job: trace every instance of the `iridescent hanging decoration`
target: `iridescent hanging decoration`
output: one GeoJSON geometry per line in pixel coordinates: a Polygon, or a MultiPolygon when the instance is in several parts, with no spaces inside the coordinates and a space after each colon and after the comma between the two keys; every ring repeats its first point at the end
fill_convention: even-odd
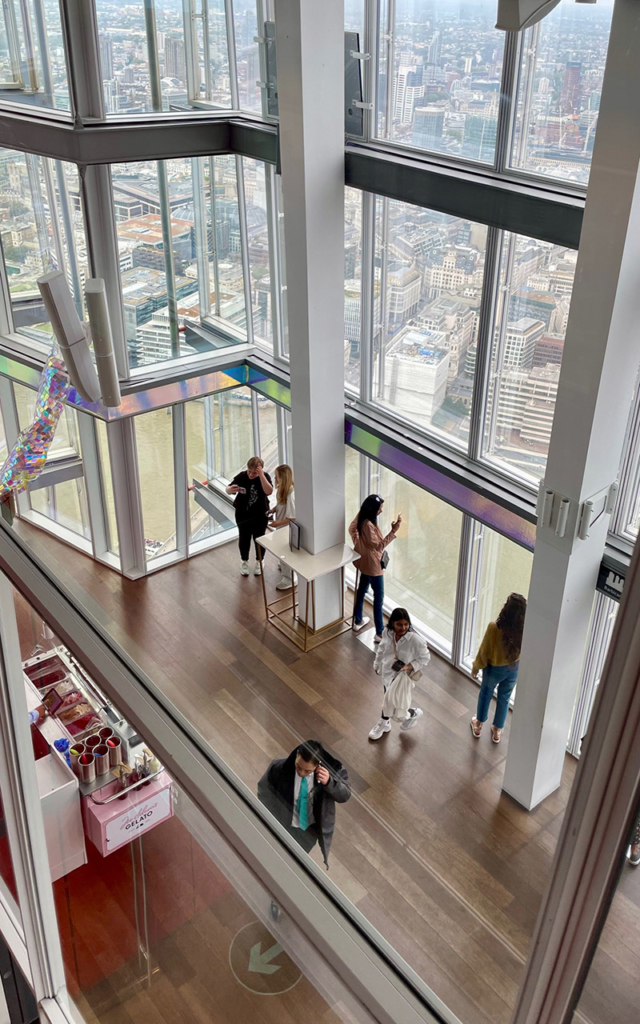
{"type": "Polygon", "coordinates": [[[6,501],[12,492],[19,493],[26,489],[30,481],[34,480],[44,468],[49,449],[66,402],[70,388],[68,376],[62,358],[52,349],[42,374],[37,395],[33,421],[30,425],[21,431],[13,448],[0,471],[0,502],[6,501]]]}

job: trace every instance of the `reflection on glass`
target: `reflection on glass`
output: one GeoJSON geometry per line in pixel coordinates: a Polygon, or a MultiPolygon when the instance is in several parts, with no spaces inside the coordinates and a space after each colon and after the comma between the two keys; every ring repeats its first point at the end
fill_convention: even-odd
{"type": "Polygon", "coordinates": [[[591,619],[578,691],[575,702],[572,724],[569,736],[568,751],[576,757],[581,755],[582,741],[586,735],[591,713],[602,674],[619,606],[618,602],[597,591],[594,599],[591,619]]]}
{"type": "Polygon", "coordinates": [[[397,537],[390,547],[390,562],[385,574],[385,597],[395,604],[407,608],[412,616],[445,651],[450,651],[452,642],[462,514],[438,498],[382,466],[373,471],[371,485],[372,493],[380,493],[385,500],[384,518],[386,524],[402,514],[403,522],[397,537]]]}
{"type": "MultiPolygon", "coordinates": [[[[50,447],[47,462],[52,461],[57,458],[72,457],[80,454],[77,423],[77,414],[74,408],[66,405],[61,415],[50,447]]],[[[15,381],[13,385],[19,426],[20,430],[27,428],[33,420],[37,392],[15,381]]]]}
{"type": "Polygon", "coordinates": [[[223,0],[190,0],[167,2],[163,0],[132,0],[126,6],[114,0],[97,0],[97,14],[100,37],[100,57],[106,114],[146,113],[157,109],[151,95],[150,59],[153,73],[159,79],[162,112],[231,106],[231,93],[226,28],[223,0]],[[154,18],[145,18],[145,10],[153,12],[154,18]]]}
{"type": "Polygon", "coordinates": [[[583,5],[563,0],[554,10],[525,34],[517,95],[517,110],[512,158],[512,166],[546,177],[586,185],[588,181],[600,105],[601,92],[608,45],[613,4],[583,5]]]}
{"type": "MultiPolygon", "coordinates": [[[[228,481],[245,466],[247,461],[253,454],[253,441],[251,391],[244,388],[205,397],[188,402],[185,407],[186,425],[188,486],[193,489],[196,483],[209,484],[206,507],[197,502],[194,489],[189,491],[190,526],[190,541],[195,542],[215,536],[235,526],[232,503],[224,491],[228,481]]],[[[267,448],[270,449],[269,428],[265,426],[267,448]]],[[[265,441],[263,437],[262,442],[264,452],[265,441]]]]}
{"type": "Polygon", "coordinates": [[[515,592],[527,597],[533,559],[533,554],[482,524],[474,521],[471,525],[471,554],[468,579],[466,627],[463,655],[463,664],[470,669],[488,623],[495,620],[509,594],[515,592]]]}
{"type": "Polygon", "coordinates": [[[345,378],[348,387],[360,393],[361,302],[362,264],[362,219],[363,193],[348,186],[345,190],[345,274],[344,297],[345,378]]]}
{"type": "Polygon", "coordinates": [[[557,393],[563,350],[578,252],[554,244],[505,233],[502,247],[498,306],[491,358],[491,372],[485,428],[485,453],[493,460],[527,478],[539,479],[544,475],[557,393]]]}
{"type": "Polygon", "coordinates": [[[22,922],[18,899],[18,895],[13,865],[13,859],[9,841],[5,811],[2,793],[0,793],[0,898],[6,905],[18,922],[22,922]]]}
{"type": "Polygon", "coordinates": [[[620,1024],[633,1024],[637,1019],[640,984],[640,808],[638,806],[627,841],[621,854],[623,865],[616,890],[601,933],[572,1022],[578,1024],[588,1019],[592,1024],[609,1024],[613,1021],[620,1024]]]}
{"type": "Polygon", "coordinates": [[[490,0],[479,0],[472,4],[457,0],[400,0],[396,5],[381,5],[381,16],[377,111],[377,129],[380,137],[415,148],[486,163],[494,162],[504,42],[504,33],[495,29],[495,4],[490,0]],[[389,24],[389,11],[395,12],[395,19],[389,24]]]}
{"type": "Polygon", "coordinates": [[[258,161],[243,158],[243,172],[246,207],[247,236],[254,339],[259,342],[266,342],[270,348],[273,344],[272,288],[270,269],[270,240],[265,173],[265,165],[258,161]]]}
{"type": "Polygon", "coordinates": [[[149,561],[176,549],[176,523],[173,444],[173,417],[171,407],[154,411],[135,417],[135,430],[146,555],[149,561]]]}
{"type": "Polygon", "coordinates": [[[0,150],[0,188],[5,198],[0,213],[0,233],[6,266],[14,326],[19,333],[48,348],[52,341],[52,329],[42,302],[36,280],[43,274],[56,269],[64,270],[80,316],[84,319],[82,281],[89,276],[87,248],[84,233],[78,174],[74,166],[29,154],[6,150],[0,150]]]}
{"type": "Polygon", "coordinates": [[[35,0],[21,0],[20,4],[13,0],[4,0],[0,20],[0,105],[18,103],[24,104],[26,110],[42,108],[70,111],[70,103],[63,34],[58,3],[35,0]]]}
{"type": "Polygon", "coordinates": [[[377,198],[374,315],[373,399],[423,428],[442,435],[460,447],[467,447],[476,358],[476,343],[485,259],[486,227],[398,202],[377,198]]]}
{"type": "Polygon", "coordinates": [[[256,38],[264,34],[258,27],[256,0],[233,0],[233,10],[238,86],[238,109],[258,112],[262,110],[262,91],[259,84],[262,78],[260,63],[259,45],[256,38]]]}

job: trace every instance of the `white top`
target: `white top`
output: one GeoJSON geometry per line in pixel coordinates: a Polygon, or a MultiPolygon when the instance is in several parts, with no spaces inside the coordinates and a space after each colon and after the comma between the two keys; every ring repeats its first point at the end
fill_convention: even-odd
{"type": "Polygon", "coordinates": [[[430,659],[430,654],[426,643],[418,633],[412,629],[408,632],[394,644],[394,637],[386,627],[383,632],[382,640],[378,646],[374,661],[374,669],[382,678],[383,682],[386,687],[390,686],[396,675],[392,667],[397,659],[402,660],[406,665],[411,664],[416,671],[423,671],[430,659]]]}
{"type": "MultiPolygon", "coordinates": [[[[292,822],[293,827],[299,828],[298,801],[302,778],[295,770],[294,795],[292,822]]],[[[312,775],[307,776],[308,788],[308,824],[311,825],[314,821],[312,794],[316,784],[315,771],[312,775]]]]}
{"type": "Polygon", "coordinates": [[[285,504],[278,503],[276,506],[275,517],[276,522],[286,519],[295,519],[295,494],[294,490],[291,490],[288,495],[285,504]]]}
{"type": "Polygon", "coordinates": [[[265,551],[269,551],[282,563],[296,572],[307,581],[311,581],[351,563],[360,556],[350,547],[341,543],[314,555],[302,549],[292,551],[289,546],[289,530],[281,529],[257,538],[257,542],[265,551]]]}

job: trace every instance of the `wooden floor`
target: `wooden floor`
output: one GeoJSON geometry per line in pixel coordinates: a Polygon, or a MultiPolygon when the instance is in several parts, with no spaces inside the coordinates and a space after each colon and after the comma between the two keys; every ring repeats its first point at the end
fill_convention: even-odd
{"type": "MultiPolygon", "coordinates": [[[[416,691],[426,716],[415,730],[401,734],[397,728],[374,744],[366,736],[379,715],[381,695],[370,652],[351,632],[305,655],[265,622],[259,579],[239,577],[236,545],[227,545],[136,582],[129,581],[34,529],[19,523],[17,529],[81,601],[86,601],[102,623],[245,782],[253,788],[270,759],[288,753],[302,738],[319,738],[340,757],[350,772],[354,795],[348,804],[338,808],[330,877],[465,1024],[508,1024],[577,763],[567,755],[562,787],[530,814],[500,791],[510,724],[499,747],[492,746],[488,733],[475,742],[468,727],[478,687],[435,655],[416,691]]],[[[626,869],[576,1019],[598,1024],[637,1024],[640,969],[640,870],[626,869]]],[[[277,573],[270,567],[267,581],[274,585],[277,573]]]]}

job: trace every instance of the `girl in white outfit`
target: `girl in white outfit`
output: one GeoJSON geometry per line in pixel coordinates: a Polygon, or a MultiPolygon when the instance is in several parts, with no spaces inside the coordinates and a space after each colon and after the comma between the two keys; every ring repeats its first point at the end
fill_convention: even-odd
{"type": "MultiPolygon", "coordinates": [[[[277,529],[287,526],[291,520],[295,520],[295,504],[293,472],[290,466],[283,464],[276,468],[274,477],[276,490],[276,498],[277,502],[274,514],[274,518],[271,523],[272,528],[277,529]]],[[[292,570],[281,562],[281,578],[276,586],[276,590],[286,590],[292,588],[292,570]]]]}
{"type": "Polygon", "coordinates": [[[405,731],[414,727],[423,714],[423,710],[413,705],[413,691],[415,683],[430,660],[430,654],[426,643],[412,627],[408,612],[402,608],[397,608],[392,611],[375,656],[374,669],[378,675],[382,676],[385,693],[381,717],[369,734],[370,739],[377,740],[391,730],[391,719],[402,722],[401,729],[405,731]]]}

